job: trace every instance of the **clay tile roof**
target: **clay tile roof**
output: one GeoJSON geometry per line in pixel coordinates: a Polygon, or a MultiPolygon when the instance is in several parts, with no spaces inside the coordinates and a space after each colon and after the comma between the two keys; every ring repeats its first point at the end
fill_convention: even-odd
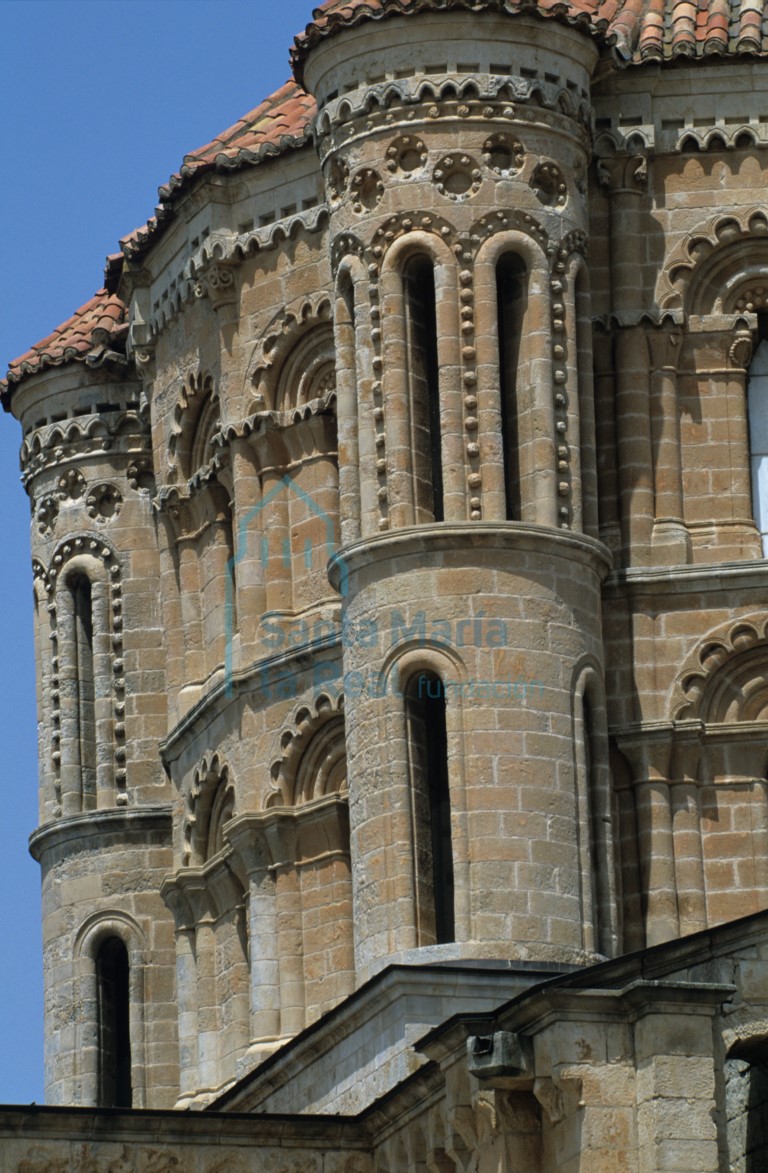
{"type": "Polygon", "coordinates": [[[73,360],[97,363],[109,353],[120,351],[127,328],[125,304],[114,294],[122,270],[124,258],[136,259],[155,241],[173,215],[178,197],[198,176],[209,170],[234,170],[258,163],[305,144],[316,109],[315,100],[293,81],[289,81],[231,127],[203,147],[185,156],[181,168],[159,192],[160,203],[153,218],[120,240],[121,253],[108,256],[105,270],[105,287],[49,336],[10,364],[6,380],[0,380],[0,397],[7,407],[11,388],[25,377],[47,367],[73,360]]]}
{"type": "Polygon", "coordinates": [[[316,111],[316,102],[292,79],[228,129],[204,146],[184,157],[182,166],[159,191],[160,202],[155,215],[148,222],[121,239],[120,244],[125,256],[134,259],[153,242],[165,221],[171,217],[178,196],[200,175],[211,170],[229,171],[256,164],[304,144],[307,140],[311,123],[316,111]]]}
{"type": "Polygon", "coordinates": [[[3,399],[7,399],[10,388],[25,377],[49,367],[72,361],[80,361],[95,365],[109,356],[115,356],[124,350],[124,339],[127,332],[126,306],[118,297],[102,288],[65,322],[9,365],[7,379],[2,381],[3,399]]]}
{"type": "Polygon", "coordinates": [[[768,0],[326,0],[313,12],[313,20],[295,40],[291,55],[295,78],[302,83],[304,64],[311,49],[324,39],[366,20],[380,20],[392,16],[462,9],[477,13],[484,10],[509,13],[531,12],[584,27],[608,46],[615,47],[622,60],[639,64],[651,60],[663,61],[683,56],[696,57],[714,54],[748,54],[768,55],[768,0]]]}

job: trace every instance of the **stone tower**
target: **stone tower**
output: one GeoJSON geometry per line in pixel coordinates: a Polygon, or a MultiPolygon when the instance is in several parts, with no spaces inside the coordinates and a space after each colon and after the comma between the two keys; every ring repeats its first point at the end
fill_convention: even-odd
{"type": "Polygon", "coordinates": [[[33,503],[32,538],[40,743],[40,824],[30,848],[42,867],[47,1093],[51,1101],[144,1106],[173,1092],[178,1076],[174,990],[175,957],[172,920],[158,893],[170,864],[170,787],[156,752],[165,727],[163,625],[157,582],[159,564],[151,502],[155,487],[146,404],[120,344],[125,310],[116,298],[95,299],[70,324],[85,339],[101,338],[97,353],[90,349],[87,364],[50,369],[32,352],[27,358],[28,377],[14,393],[14,408],[25,432],[21,456],[24,483],[33,503]],[[118,1066],[118,1039],[128,1029],[115,1000],[130,1000],[133,1064],[118,1066]]]}
{"type": "Polygon", "coordinates": [[[518,4],[513,0],[326,0],[293,46],[293,79],[185,164],[162,190],[160,215],[124,240],[92,302],[11,367],[3,400],[24,425],[22,464],[33,514],[41,726],[41,823],[31,845],[43,868],[49,1098],[90,1107],[186,1108],[200,1136],[231,1111],[267,1116],[286,1144],[334,1154],[345,1170],[477,1169],[714,1171],[768,1148],[755,1108],[764,1102],[768,872],[765,372],[768,350],[767,120],[746,110],[744,77],[762,102],[768,46],[750,6],[707,9],[694,27],[685,5],[518,4]]]}
{"type": "Polygon", "coordinates": [[[320,42],[298,61],[299,77],[317,100],[316,140],[325,182],[335,286],[341,541],[334,580],[344,573],[346,714],[357,977],[369,975],[393,959],[512,957],[573,963],[615,952],[618,940],[607,762],[600,591],[611,557],[598,538],[588,275],[584,258],[588,227],[586,189],[591,111],[587,95],[596,48],[570,27],[458,10],[434,19],[360,24],[342,37],[320,42]],[[428,790],[445,785],[444,830],[430,825],[428,790]],[[592,750],[584,750],[585,704],[592,750]],[[385,81],[391,61],[397,61],[396,80],[385,81]],[[451,889],[439,869],[452,871],[451,889]]]}

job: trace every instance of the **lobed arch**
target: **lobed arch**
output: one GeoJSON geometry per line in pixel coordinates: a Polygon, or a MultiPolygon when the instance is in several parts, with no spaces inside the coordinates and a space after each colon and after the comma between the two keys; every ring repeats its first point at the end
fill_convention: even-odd
{"type": "Polygon", "coordinates": [[[320,397],[335,385],[335,372],[328,369],[333,366],[332,300],[326,292],[313,297],[305,298],[280,310],[269,325],[252,353],[246,373],[246,387],[250,395],[251,406],[260,411],[273,410],[283,411],[300,406],[320,397]]]}
{"type": "Polygon", "coordinates": [[[225,847],[223,834],[226,824],[237,815],[236,802],[236,790],[229,765],[224,756],[215,752],[204,756],[194,771],[192,782],[186,797],[186,806],[182,836],[182,862],[184,866],[202,866],[225,847]]]}
{"type": "Polygon", "coordinates": [[[668,709],[672,720],[697,719],[705,723],[728,723],[745,721],[768,720],[768,617],[763,611],[732,620],[713,629],[687,657],[672,686],[668,700],[668,709]]]}
{"type": "Polygon", "coordinates": [[[265,810],[277,807],[297,807],[334,794],[345,796],[347,788],[346,765],[346,746],[343,695],[341,691],[335,698],[325,693],[318,694],[309,705],[303,704],[296,711],[290,725],[284,727],[280,735],[281,755],[273,761],[270,770],[272,787],[264,802],[265,810]]]}
{"type": "Polygon", "coordinates": [[[215,438],[220,428],[220,404],[218,394],[211,391],[201,403],[194,428],[190,433],[191,437],[189,460],[189,473],[191,477],[196,471],[207,467],[216,456],[215,438]]]}
{"type": "Polygon", "coordinates": [[[169,441],[169,480],[175,480],[178,475],[185,480],[191,477],[194,472],[208,462],[213,454],[210,450],[212,438],[218,427],[218,396],[212,374],[198,370],[189,374],[182,387],[173,410],[169,441]]]}
{"type": "Polygon", "coordinates": [[[315,400],[325,400],[335,391],[336,381],[335,356],[332,324],[326,318],[310,325],[288,347],[287,342],[276,368],[271,387],[275,409],[282,412],[290,411],[299,414],[315,400]]]}
{"type": "Polygon", "coordinates": [[[687,234],[672,251],[663,267],[657,288],[657,300],[661,310],[686,310],[689,314],[700,315],[728,312],[723,302],[723,288],[731,291],[756,270],[768,274],[768,212],[759,205],[715,215],[687,234]]]}

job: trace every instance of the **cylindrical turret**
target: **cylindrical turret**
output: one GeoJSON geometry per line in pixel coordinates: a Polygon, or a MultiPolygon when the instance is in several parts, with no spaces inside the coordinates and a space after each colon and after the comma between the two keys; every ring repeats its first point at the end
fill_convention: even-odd
{"type": "Polygon", "coordinates": [[[331,246],[336,280],[342,546],[334,571],[345,601],[345,691],[358,981],[395,958],[498,957],[572,962],[614,951],[617,941],[606,758],[599,586],[610,561],[597,541],[589,297],[585,259],[590,111],[587,88],[597,49],[586,36],[554,20],[454,11],[362,21],[299,49],[304,81],[318,100],[317,137],[331,214],[331,246]]]}
{"type": "MultiPolygon", "coordinates": [[[[171,862],[170,791],[158,759],[157,745],[165,731],[163,639],[157,587],[158,569],[151,495],[154,483],[147,423],[140,408],[138,385],[126,376],[125,360],[114,349],[98,366],[66,361],[62,367],[35,357],[11,388],[11,408],[23,426],[22,476],[31,500],[40,737],[40,825],[30,845],[42,868],[46,1038],[46,1094],[49,1102],[112,1106],[163,1106],[174,1102],[178,1067],[173,986],[175,960],[172,921],[158,891],[171,862]]],[[[88,317],[105,319],[117,300],[103,295],[88,317]]]]}

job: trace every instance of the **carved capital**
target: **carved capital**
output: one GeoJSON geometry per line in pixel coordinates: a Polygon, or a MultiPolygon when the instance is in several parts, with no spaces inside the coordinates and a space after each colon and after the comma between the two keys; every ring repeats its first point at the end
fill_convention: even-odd
{"type": "Polygon", "coordinates": [[[556,1124],[572,1114],[581,1104],[582,1079],[575,1075],[560,1075],[553,1072],[552,1077],[538,1078],[534,1081],[533,1094],[552,1124],[556,1124]]]}
{"type": "Polygon", "coordinates": [[[214,309],[218,310],[224,307],[235,303],[237,299],[237,291],[233,265],[220,262],[212,262],[199,272],[193,286],[195,296],[199,299],[208,297],[214,309]]]}
{"type": "Polygon", "coordinates": [[[643,727],[634,727],[625,731],[617,731],[616,738],[618,746],[630,764],[635,782],[658,781],[666,782],[669,777],[669,763],[673,740],[674,728],[671,722],[646,723],[643,727]]]}
{"type": "Polygon", "coordinates": [[[661,328],[647,333],[648,346],[652,370],[676,370],[679,358],[682,335],[680,330],[675,328],[661,328]]]}
{"type": "Polygon", "coordinates": [[[734,336],[728,347],[728,367],[736,370],[746,372],[750,365],[754,346],[753,335],[745,331],[739,331],[734,336]]]}
{"type": "Polygon", "coordinates": [[[648,157],[644,154],[633,154],[631,155],[614,155],[598,158],[596,162],[598,183],[612,195],[623,192],[641,196],[647,189],[648,181],[648,157]]]}

